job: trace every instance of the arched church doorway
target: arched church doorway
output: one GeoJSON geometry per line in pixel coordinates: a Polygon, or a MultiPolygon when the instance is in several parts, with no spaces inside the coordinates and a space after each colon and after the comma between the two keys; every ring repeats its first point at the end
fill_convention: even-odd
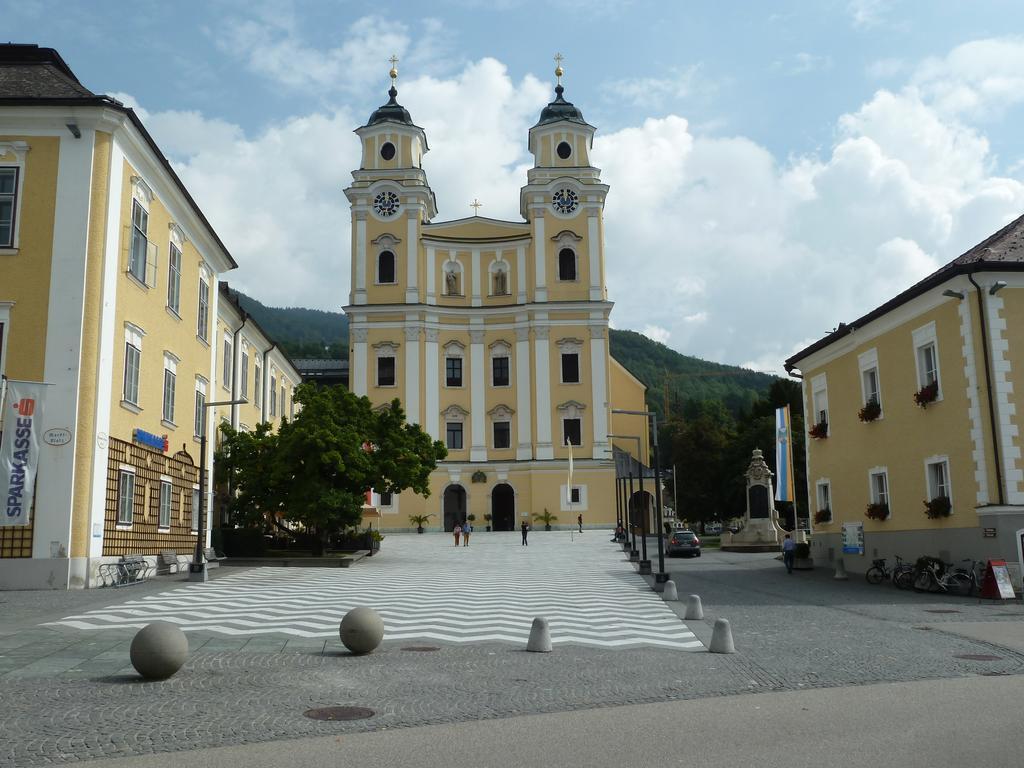
{"type": "Polygon", "coordinates": [[[515,494],[513,489],[508,483],[501,483],[492,489],[491,499],[492,529],[496,531],[515,531],[515,494]]]}
{"type": "Polygon", "coordinates": [[[444,531],[452,532],[456,524],[460,525],[465,521],[467,508],[466,501],[467,495],[465,489],[460,485],[450,485],[445,491],[443,497],[443,507],[444,531]]]}
{"type": "Polygon", "coordinates": [[[629,508],[629,518],[631,526],[637,526],[645,532],[649,533],[654,531],[653,515],[654,507],[653,498],[651,494],[646,491],[636,491],[630,499],[629,508]]]}

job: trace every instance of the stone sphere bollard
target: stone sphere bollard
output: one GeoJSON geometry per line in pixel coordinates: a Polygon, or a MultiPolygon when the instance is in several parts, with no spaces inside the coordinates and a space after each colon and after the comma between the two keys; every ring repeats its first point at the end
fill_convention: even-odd
{"type": "Polygon", "coordinates": [[[533,620],[526,650],[530,652],[550,653],[553,649],[549,627],[547,620],[543,618],[538,617],[533,620]]]}
{"type": "Polygon", "coordinates": [[[664,585],[664,589],[662,594],[665,601],[678,601],[678,594],[676,584],[671,580],[667,580],[664,585]]]}
{"type": "Polygon", "coordinates": [[[187,638],[178,626],[164,621],[158,621],[147,625],[136,633],[130,645],[130,658],[132,665],[143,678],[151,680],[162,680],[170,677],[178,671],[187,659],[189,647],[187,638]]]}
{"type": "Polygon", "coordinates": [[[384,623],[378,613],[369,607],[358,607],[349,611],[343,618],[339,627],[340,638],[345,647],[354,654],[360,655],[369,653],[378,647],[383,638],[384,632],[384,623]]]}
{"type": "Polygon", "coordinates": [[[697,595],[689,595],[687,602],[686,612],[684,618],[688,620],[703,620],[704,616],[702,606],[701,598],[697,595]]]}
{"type": "Polygon", "coordinates": [[[712,653],[731,654],[736,652],[729,621],[725,619],[717,619],[714,625],[712,637],[708,650],[712,653]]]}

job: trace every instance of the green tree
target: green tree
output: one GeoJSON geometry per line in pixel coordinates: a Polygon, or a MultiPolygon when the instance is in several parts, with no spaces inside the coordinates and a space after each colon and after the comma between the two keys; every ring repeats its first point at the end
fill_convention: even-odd
{"type": "Polygon", "coordinates": [[[251,432],[236,431],[226,424],[221,426],[223,438],[216,453],[215,466],[215,483],[227,508],[231,524],[246,528],[259,528],[265,531],[277,521],[275,513],[281,510],[280,493],[275,484],[278,474],[267,470],[277,463],[278,435],[273,432],[270,423],[261,423],[251,432]]]}
{"type": "Polygon", "coordinates": [[[666,460],[674,464],[678,479],[678,517],[692,521],[704,521],[716,518],[723,519],[738,513],[735,500],[738,479],[728,459],[736,440],[736,424],[729,410],[719,401],[706,401],[698,403],[688,403],[682,412],[674,414],[672,419],[660,432],[662,443],[668,447],[666,460]]]}
{"type": "Polygon", "coordinates": [[[375,411],[367,398],[356,396],[341,387],[319,387],[313,384],[305,384],[296,389],[295,401],[302,406],[293,421],[283,423],[279,431],[274,483],[288,519],[302,524],[315,535],[322,549],[334,533],[359,524],[366,492],[371,489],[396,493],[409,489],[423,496],[429,495],[429,475],[447,454],[444,444],[432,440],[418,425],[408,424],[398,399],[375,411]]]}

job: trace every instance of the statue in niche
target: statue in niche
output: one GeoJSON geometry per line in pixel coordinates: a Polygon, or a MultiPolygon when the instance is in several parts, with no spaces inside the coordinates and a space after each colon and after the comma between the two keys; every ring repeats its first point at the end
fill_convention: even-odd
{"type": "Polygon", "coordinates": [[[505,295],[508,293],[507,286],[507,274],[504,269],[498,269],[494,275],[494,295],[505,295]]]}
{"type": "Polygon", "coordinates": [[[458,274],[454,269],[446,271],[445,279],[446,283],[446,295],[459,295],[458,274]]]}

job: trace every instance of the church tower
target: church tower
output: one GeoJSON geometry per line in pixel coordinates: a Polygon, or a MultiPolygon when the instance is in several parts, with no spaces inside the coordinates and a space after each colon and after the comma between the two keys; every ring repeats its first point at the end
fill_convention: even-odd
{"type": "Polygon", "coordinates": [[[447,531],[473,513],[479,525],[488,515],[495,530],[511,530],[534,513],[549,512],[565,525],[582,513],[588,524],[613,525],[616,519],[614,473],[609,438],[613,392],[625,392],[627,408],[643,407],[643,387],[608,355],[608,319],[612,306],[606,297],[603,245],[603,208],[608,189],[589,160],[594,133],[579,109],[565,99],[559,59],[554,100],[543,109],[527,140],[535,161],[520,192],[521,222],[480,217],[476,200],[472,216],[436,222],[437,208],[421,162],[428,148],[426,135],[397,100],[397,70],[392,66],[389,99],[357,132],[362,142],[362,160],[346,193],[352,208],[352,288],[346,312],[350,320],[350,388],[379,405],[400,397],[408,419],[448,446],[448,456],[431,477],[431,495],[427,500],[410,493],[379,499],[383,528],[405,528],[410,514],[428,514],[447,531]],[[571,483],[568,474],[570,451],[575,465],[571,483]]]}

